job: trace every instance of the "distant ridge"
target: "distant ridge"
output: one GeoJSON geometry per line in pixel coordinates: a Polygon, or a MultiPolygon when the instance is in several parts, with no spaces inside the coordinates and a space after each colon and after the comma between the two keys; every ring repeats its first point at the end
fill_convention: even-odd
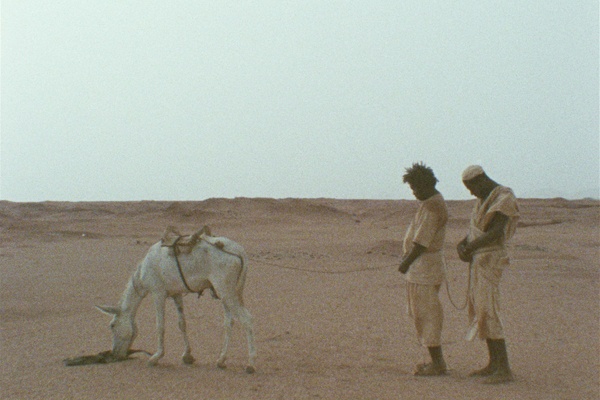
{"type": "Polygon", "coordinates": [[[600,188],[593,188],[585,188],[573,193],[569,193],[553,188],[543,188],[535,189],[521,193],[516,192],[517,197],[524,198],[542,198],[546,199],[559,198],[564,198],[570,200],[588,199],[593,200],[600,200],[600,188]]]}

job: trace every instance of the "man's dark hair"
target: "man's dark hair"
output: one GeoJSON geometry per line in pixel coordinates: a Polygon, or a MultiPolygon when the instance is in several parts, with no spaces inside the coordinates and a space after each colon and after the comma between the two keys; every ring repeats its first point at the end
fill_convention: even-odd
{"type": "Polygon", "coordinates": [[[406,168],[406,172],[403,176],[403,182],[411,185],[424,184],[428,185],[435,186],[438,181],[434,174],[433,170],[429,167],[428,167],[422,162],[417,163],[413,163],[410,168],[406,168]]]}

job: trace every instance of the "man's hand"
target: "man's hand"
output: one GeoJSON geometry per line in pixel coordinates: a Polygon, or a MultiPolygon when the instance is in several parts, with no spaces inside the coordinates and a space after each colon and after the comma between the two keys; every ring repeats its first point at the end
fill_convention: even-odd
{"type": "Polygon", "coordinates": [[[471,262],[472,260],[472,252],[467,246],[467,240],[465,237],[457,246],[457,252],[460,259],[464,262],[471,262]]]}
{"type": "Polygon", "coordinates": [[[469,242],[466,237],[457,245],[457,251],[460,259],[465,262],[471,262],[473,256],[473,252],[482,247],[487,246],[499,240],[503,237],[505,228],[509,220],[507,216],[501,213],[496,212],[485,230],[484,234],[469,242]]]}
{"type": "Polygon", "coordinates": [[[410,263],[408,263],[407,264],[406,259],[403,259],[399,266],[398,271],[402,273],[402,274],[406,274],[410,266],[410,263]]]}
{"type": "Polygon", "coordinates": [[[471,262],[472,260],[472,253],[466,248],[465,244],[461,242],[461,243],[458,244],[457,249],[458,255],[461,261],[466,262],[471,262]]]}
{"type": "Polygon", "coordinates": [[[421,254],[425,252],[426,248],[418,243],[413,243],[413,247],[411,251],[402,259],[398,270],[402,273],[405,274],[408,270],[410,266],[421,254]]]}

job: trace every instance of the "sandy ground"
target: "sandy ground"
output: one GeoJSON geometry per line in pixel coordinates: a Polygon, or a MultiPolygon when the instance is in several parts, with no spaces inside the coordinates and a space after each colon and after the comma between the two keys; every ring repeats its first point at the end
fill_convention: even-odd
{"type": "MultiPolygon", "coordinates": [[[[466,376],[486,363],[487,353],[484,342],[465,342],[467,312],[454,309],[444,288],[441,295],[445,311],[444,350],[451,372],[445,377],[422,378],[411,375],[416,364],[427,360],[427,352],[416,343],[413,323],[406,314],[405,287],[397,268],[402,236],[417,206],[416,201],[381,201],[314,199],[237,199],[190,202],[22,203],[0,202],[1,344],[0,398],[7,399],[191,399],[599,399],[599,324],[600,202],[591,200],[569,201],[563,199],[521,200],[522,220],[511,245],[512,264],[502,279],[502,304],[510,359],[516,380],[508,385],[489,386],[466,376]],[[244,373],[247,354],[245,339],[239,324],[235,324],[227,370],[215,368],[223,333],[221,303],[208,296],[185,296],[188,327],[196,363],[190,366],[181,363],[183,345],[172,303],[167,304],[166,354],[157,367],[148,367],[145,354],[127,362],[65,368],[62,359],[110,349],[109,317],[95,310],[94,304],[116,305],[136,264],[170,223],[188,234],[209,223],[215,234],[229,237],[246,247],[250,261],[244,300],[254,317],[258,350],[257,373],[244,373]]],[[[450,290],[456,304],[464,303],[467,266],[459,261],[453,248],[466,232],[471,201],[449,201],[450,218],[446,249],[450,290]]],[[[145,299],[138,314],[139,335],[134,347],[155,351],[156,345],[152,300],[145,299]]]]}

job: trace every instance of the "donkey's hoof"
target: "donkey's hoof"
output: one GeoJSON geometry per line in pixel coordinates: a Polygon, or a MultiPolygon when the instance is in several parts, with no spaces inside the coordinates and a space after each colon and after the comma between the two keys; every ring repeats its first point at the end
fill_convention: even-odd
{"type": "Polygon", "coordinates": [[[157,365],[161,357],[159,356],[153,356],[147,361],[148,365],[152,367],[157,365]]]}
{"type": "Polygon", "coordinates": [[[195,361],[194,357],[190,354],[185,354],[182,359],[184,364],[192,365],[195,361]]]}
{"type": "Polygon", "coordinates": [[[249,374],[253,374],[255,371],[255,367],[253,366],[247,366],[245,371],[249,374]]]}

